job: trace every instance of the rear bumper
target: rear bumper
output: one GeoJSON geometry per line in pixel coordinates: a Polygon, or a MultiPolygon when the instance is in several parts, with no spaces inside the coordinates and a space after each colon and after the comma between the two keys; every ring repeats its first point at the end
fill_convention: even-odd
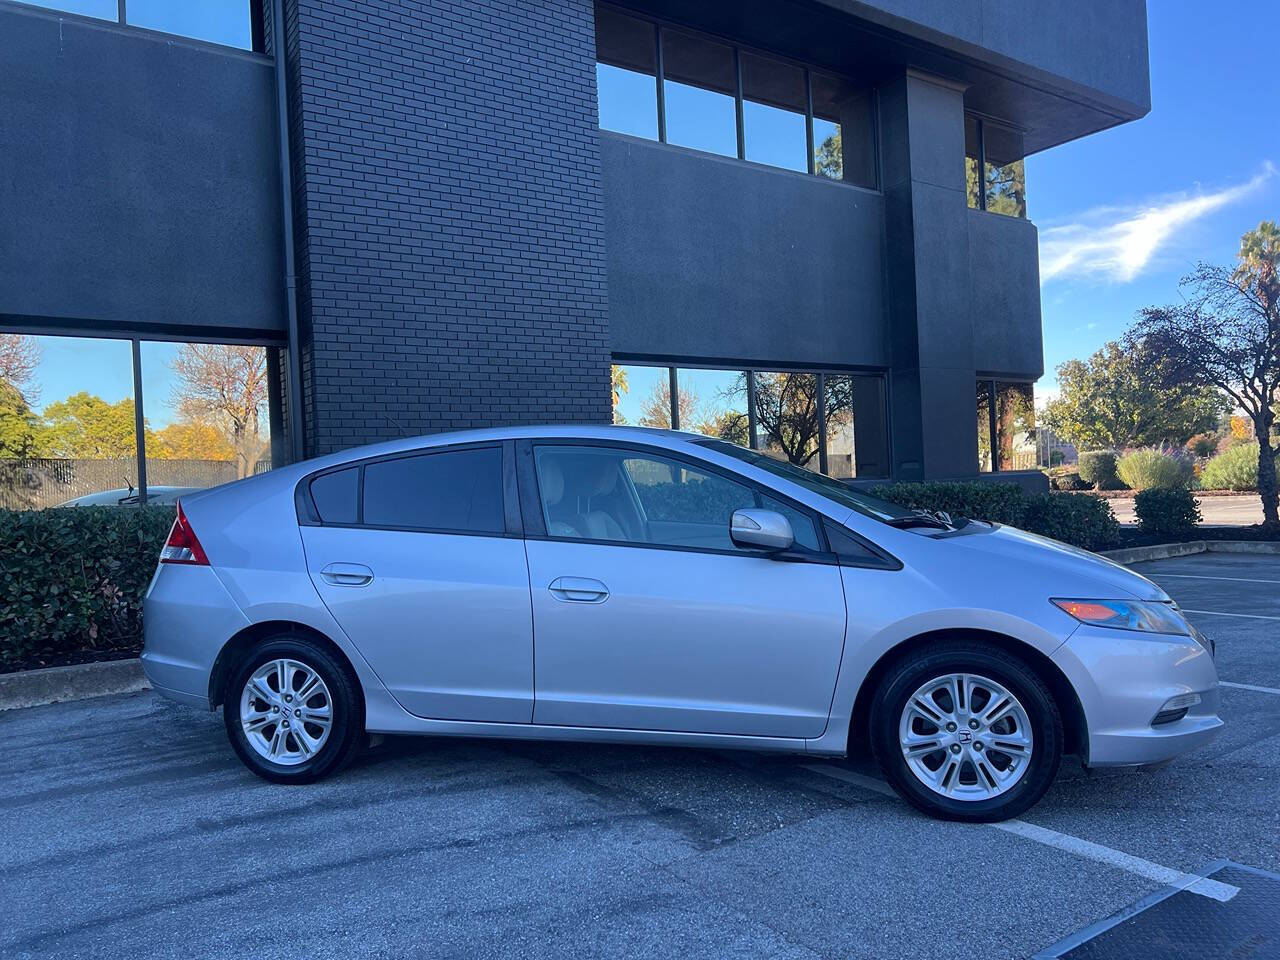
{"type": "Polygon", "coordinates": [[[143,603],[144,644],[141,659],[144,673],[158,693],[182,703],[209,707],[210,678],[215,661],[225,642],[249,623],[210,567],[161,564],[143,603]]]}
{"type": "Polygon", "coordinates": [[[1088,765],[1093,766],[1151,765],[1165,762],[1211,741],[1221,729],[1216,669],[1210,652],[1190,637],[1149,638],[1114,629],[1081,627],[1052,657],[1072,683],[1080,699],[1088,727],[1088,765]],[[1201,699],[1178,721],[1153,726],[1151,721],[1170,697],[1195,693],[1201,699]]]}

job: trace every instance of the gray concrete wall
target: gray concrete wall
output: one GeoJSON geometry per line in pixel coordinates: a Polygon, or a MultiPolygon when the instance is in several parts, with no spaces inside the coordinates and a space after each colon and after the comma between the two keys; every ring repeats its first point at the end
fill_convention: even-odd
{"type": "Polygon", "coordinates": [[[266,57],[0,4],[0,322],[177,332],[194,326],[231,335],[268,333],[283,330],[278,181],[272,67],[266,57]]]}
{"type": "Polygon", "coordinates": [[[601,132],[610,341],[614,354],[747,362],[884,367],[889,361],[883,288],[883,196],[840,183],[601,132]]]}
{"type": "Polygon", "coordinates": [[[1037,232],[1035,225],[1028,221],[975,210],[967,210],[969,307],[973,333],[973,366],[981,373],[1030,380],[1038,379],[1044,372],[1037,232]]]}

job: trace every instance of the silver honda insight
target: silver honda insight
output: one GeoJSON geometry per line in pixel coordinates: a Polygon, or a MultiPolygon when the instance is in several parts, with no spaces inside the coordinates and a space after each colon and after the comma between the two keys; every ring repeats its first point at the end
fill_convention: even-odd
{"type": "Polygon", "coordinates": [[[390,442],[307,461],[183,498],[145,601],[144,670],[157,691],[178,701],[222,710],[231,745],[251,771],[276,782],[309,782],[337,771],[373,733],[585,740],[768,750],[837,757],[868,744],[887,779],[911,804],[937,817],[990,821],[1015,816],[1042,797],[1067,752],[1093,766],[1154,765],[1208,742],[1221,727],[1213,649],[1157,585],[1103,558],[1013,528],[900,508],[759,452],[686,433],[606,425],[473,431],[390,442]]]}

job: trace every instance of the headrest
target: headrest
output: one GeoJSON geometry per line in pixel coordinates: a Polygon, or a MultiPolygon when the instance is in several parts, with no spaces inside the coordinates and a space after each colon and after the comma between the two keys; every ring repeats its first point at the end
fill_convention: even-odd
{"type": "Polygon", "coordinates": [[[545,502],[549,505],[556,505],[563,499],[565,483],[563,471],[555,459],[547,458],[540,460],[539,483],[545,502]]]}

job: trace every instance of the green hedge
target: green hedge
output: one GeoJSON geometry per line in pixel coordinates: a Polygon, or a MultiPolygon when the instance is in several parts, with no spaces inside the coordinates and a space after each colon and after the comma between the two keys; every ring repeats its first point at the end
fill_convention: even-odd
{"type": "Polygon", "coordinates": [[[1111,450],[1081,452],[1078,459],[1078,472],[1081,479],[1099,489],[1108,489],[1117,485],[1117,453],[1111,450]]]}
{"type": "Polygon", "coordinates": [[[1153,488],[1140,491],[1135,498],[1135,510],[1142,532],[1153,536],[1178,538],[1190,534],[1202,520],[1197,501],[1188,489],[1163,489],[1153,488]]]}
{"type": "Polygon", "coordinates": [[[0,672],[137,653],[141,643],[141,602],[174,516],[172,508],[79,507],[38,511],[0,511],[0,672]]]}
{"type": "MultiPolygon", "coordinates": [[[[1256,491],[1258,482],[1259,445],[1257,441],[1235,445],[1209,461],[1202,470],[1199,480],[1202,489],[1213,490],[1256,491]]],[[[1280,469],[1280,453],[1275,460],[1280,469]]]]}
{"type": "Polygon", "coordinates": [[[1017,484],[993,482],[949,482],[945,483],[900,483],[875,487],[867,492],[908,508],[945,511],[953,515],[1005,524],[1091,550],[1103,550],[1117,545],[1120,539],[1120,527],[1106,501],[1087,494],[1026,494],[1017,484]]]}
{"type": "Polygon", "coordinates": [[[1135,450],[1123,456],[1117,463],[1117,474],[1121,481],[1130,488],[1138,491],[1152,489],[1175,489],[1188,487],[1194,474],[1191,460],[1154,447],[1135,450]]]}

